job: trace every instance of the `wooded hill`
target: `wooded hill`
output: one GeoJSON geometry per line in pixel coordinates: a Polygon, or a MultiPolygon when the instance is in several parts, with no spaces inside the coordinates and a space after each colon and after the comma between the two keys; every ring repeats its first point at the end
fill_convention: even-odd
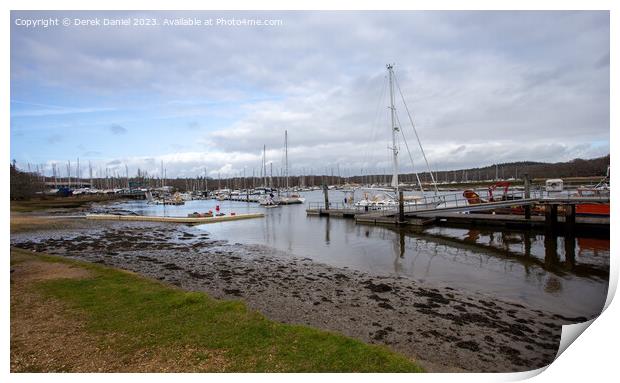
{"type": "MultiPolygon", "coordinates": [[[[446,182],[454,182],[479,181],[499,179],[521,179],[526,172],[531,179],[567,178],[578,177],[605,177],[610,161],[610,155],[592,159],[576,159],[566,162],[549,163],[526,161],[494,164],[485,167],[464,169],[445,171],[439,171],[436,173],[437,181],[441,183],[446,182]]],[[[427,172],[419,175],[423,181],[430,181],[430,176],[427,172]]],[[[407,179],[414,175],[406,175],[407,179]]]]}

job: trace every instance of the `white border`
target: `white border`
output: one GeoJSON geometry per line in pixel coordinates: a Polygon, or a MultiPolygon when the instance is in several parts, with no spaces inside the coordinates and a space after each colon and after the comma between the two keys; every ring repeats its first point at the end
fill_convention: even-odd
{"type": "MultiPolygon", "coordinates": [[[[389,0],[375,1],[361,0],[349,3],[338,1],[288,1],[266,0],[258,2],[249,0],[241,1],[214,2],[179,0],[156,5],[151,1],[113,0],[104,1],[100,0],[88,1],[65,0],[59,1],[28,0],[20,1],[9,0],[2,2],[3,13],[2,34],[3,68],[0,85],[4,94],[2,105],[4,128],[1,146],[5,159],[9,159],[10,152],[9,147],[10,53],[10,10],[67,10],[71,9],[90,10],[116,9],[121,10],[149,9],[158,10],[196,10],[201,9],[224,10],[397,10],[564,10],[610,10],[612,48],[618,40],[618,18],[615,13],[619,9],[618,2],[599,0],[582,1],[568,0],[559,1],[547,0],[495,1],[485,0],[463,1],[455,0],[433,1],[397,1],[389,0]]],[[[359,382],[374,382],[381,378],[392,381],[461,381],[470,382],[507,381],[520,380],[535,376],[532,380],[537,382],[560,381],[564,382],[605,381],[617,374],[616,370],[618,343],[619,304],[615,302],[553,363],[547,369],[517,374],[427,374],[420,376],[401,374],[380,375],[376,374],[324,374],[319,378],[331,380],[350,379],[359,382]]],[[[173,380],[202,381],[209,379],[239,381],[288,381],[292,379],[304,381],[313,381],[319,377],[312,374],[300,374],[293,376],[285,374],[234,374],[222,375],[176,374],[172,375],[158,374],[141,375],[129,374],[117,374],[113,375],[93,374],[86,376],[79,374],[9,374],[9,315],[2,315],[3,345],[1,350],[3,374],[12,381],[29,381],[42,379],[52,381],[82,381],[86,379],[103,382],[112,379],[137,379],[154,382],[173,380]]],[[[0,189],[2,201],[4,250],[4,262],[8,266],[9,221],[8,168],[0,167],[5,187],[0,189]]],[[[610,288],[607,304],[611,303],[618,280],[618,266],[615,241],[611,240],[611,259],[610,288]]],[[[611,49],[611,105],[620,105],[617,101],[617,77],[613,69],[618,62],[617,49],[611,49]]],[[[1,302],[7,314],[9,305],[8,267],[3,270],[1,302]]],[[[617,132],[611,128],[610,135],[611,152],[616,145],[617,132]]],[[[617,113],[611,108],[611,126],[617,126],[617,113]]],[[[612,231],[619,208],[614,204],[612,215],[612,231]]],[[[612,193],[616,201],[617,187],[612,193]]],[[[613,163],[611,169],[619,169],[613,163]]]]}

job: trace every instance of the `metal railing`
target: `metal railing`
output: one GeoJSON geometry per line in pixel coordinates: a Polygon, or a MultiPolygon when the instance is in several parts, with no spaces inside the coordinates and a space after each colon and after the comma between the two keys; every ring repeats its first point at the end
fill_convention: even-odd
{"type": "MultiPolygon", "coordinates": [[[[338,210],[357,210],[362,211],[365,209],[362,207],[356,206],[353,204],[346,204],[342,202],[329,202],[329,209],[338,210]]],[[[308,202],[308,210],[326,210],[325,203],[323,202],[308,202]]]]}
{"type": "MultiPolygon", "coordinates": [[[[438,210],[445,208],[455,208],[472,206],[463,195],[463,193],[452,193],[418,197],[414,201],[409,200],[404,202],[404,210],[405,214],[419,211],[438,210]]],[[[339,209],[371,214],[379,216],[387,216],[397,214],[398,210],[398,204],[382,205],[357,206],[354,204],[346,204],[342,202],[329,202],[329,209],[337,210],[339,209]]],[[[514,200],[516,206],[519,200],[525,198],[525,192],[520,190],[510,191],[504,194],[502,191],[476,190],[477,193],[482,203],[474,206],[483,205],[488,202],[496,202],[514,200]]],[[[308,204],[309,209],[322,210],[326,210],[324,202],[312,202],[308,204]]],[[[529,198],[541,198],[543,194],[541,190],[531,190],[529,198]]]]}
{"type": "MultiPolygon", "coordinates": [[[[564,203],[592,202],[599,203],[609,203],[609,197],[584,197],[576,195],[561,194],[557,196],[542,189],[537,188],[530,190],[528,195],[524,190],[510,190],[506,193],[502,190],[492,190],[484,189],[475,191],[481,203],[471,203],[464,197],[462,192],[456,193],[432,195],[419,197],[412,201],[404,201],[404,215],[411,215],[419,214],[426,215],[441,211],[458,212],[482,211],[521,205],[564,203]],[[488,204],[488,209],[484,207],[488,204]]],[[[338,202],[330,202],[329,210],[338,210],[379,217],[392,216],[398,214],[398,203],[392,203],[388,205],[379,205],[357,206],[353,204],[338,202]]],[[[309,209],[326,210],[324,202],[312,202],[308,204],[309,209]]]]}

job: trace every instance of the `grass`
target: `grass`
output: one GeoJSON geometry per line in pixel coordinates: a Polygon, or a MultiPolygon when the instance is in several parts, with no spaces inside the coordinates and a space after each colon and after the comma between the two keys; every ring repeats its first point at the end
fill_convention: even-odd
{"type": "MultiPolygon", "coordinates": [[[[178,349],[195,350],[188,356],[199,361],[215,353],[224,359],[225,371],[250,372],[423,372],[419,366],[404,356],[394,353],[382,346],[371,345],[337,334],[298,325],[287,325],[268,320],[259,313],[248,309],[243,302],[216,300],[203,293],[185,291],[123,271],[46,255],[37,255],[35,259],[47,262],[62,262],[88,269],[94,277],[83,279],[54,279],[36,283],[35,288],[45,296],[52,297],[85,314],[87,331],[98,336],[104,347],[110,347],[122,357],[128,358],[145,350],[178,349]]],[[[12,262],[20,262],[26,257],[32,257],[31,253],[12,248],[12,262]]]]}

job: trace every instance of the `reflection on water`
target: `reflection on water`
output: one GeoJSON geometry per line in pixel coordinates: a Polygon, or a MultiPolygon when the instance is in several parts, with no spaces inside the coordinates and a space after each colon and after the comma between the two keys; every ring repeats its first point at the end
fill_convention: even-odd
{"type": "MultiPolygon", "coordinates": [[[[147,215],[175,215],[182,216],[195,211],[202,212],[215,209],[218,204],[225,213],[265,212],[265,219],[236,221],[198,226],[217,238],[236,243],[267,245],[299,257],[308,257],[316,261],[340,267],[348,267],[379,275],[396,275],[424,282],[480,292],[555,311],[564,315],[589,316],[599,312],[605,301],[609,268],[609,239],[569,237],[526,231],[507,231],[477,228],[464,229],[433,226],[420,229],[395,230],[389,227],[358,225],[352,220],[346,219],[306,216],[304,205],[293,205],[270,209],[242,202],[208,200],[204,201],[190,201],[182,206],[159,206],[138,202],[125,203],[123,207],[147,215]]],[[[312,192],[305,195],[308,202],[322,201],[322,194],[312,192]]],[[[331,200],[340,200],[339,192],[331,191],[331,200]]]]}
{"type": "Polygon", "coordinates": [[[562,237],[550,233],[544,234],[529,232],[514,232],[473,229],[431,228],[416,235],[431,241],[443,242],[448,241],[453,246],[466,252],[460,252],[461,260],[479,257],[480,275],[484,280],[479,284],[493,290],[502,291],[503,296],[515,298],[520,297],[525,301],[574,313],[582,312],[584,316],[596,313],[602,306],[606,296],[607,282],[609,274],[609,239],[597,239],[591,242],[587,239],[570,236],[562,237]],[[496,285],[489,283],[495,276],[484,271],[493,271],[505,280],[499,279],[496,285]],[[596,244],[593,249],[590,244],[596,244]]]}

